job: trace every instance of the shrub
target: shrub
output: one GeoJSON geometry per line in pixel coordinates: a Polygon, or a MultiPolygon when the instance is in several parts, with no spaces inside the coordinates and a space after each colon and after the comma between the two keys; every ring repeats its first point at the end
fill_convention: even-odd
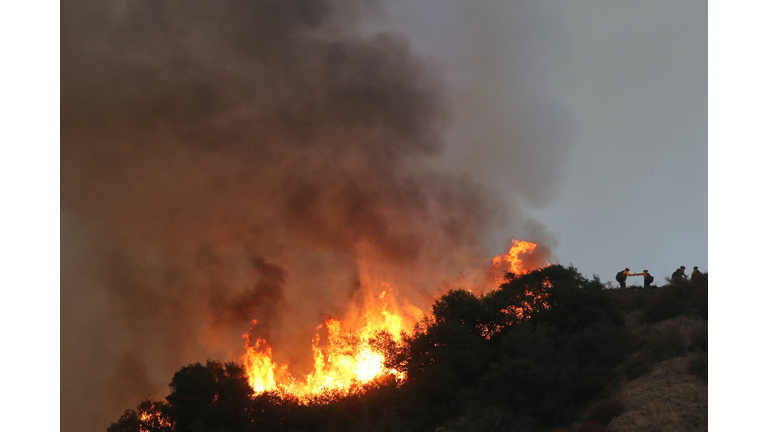
{"type": "Polygon", "coordinates": [[[631,380],[637,379],[650,371],[653,362],[649,353],[642,351],[634,354],[626,361],[623,367],[624,374],[631,380]]]}
{"type": "MultiPolygon", "coordinates": [[[[426,319],[399,344],[381,334],[374,339],[374,344],[385,351],[387,364],[406,373],[408,379],[400,385],[393,380],[368,386],[365,394],[355,394],[336,400],[318,398],[317,403],[302,405],[294,398],[273,394],[253,395],[241,365],[212,362],[190,364],[174,374],[166,401],[156,406],[164,427],[171,424],[176,431],[209,430],[325,430],[420,431],[443,427],[450,430],[533,430],[572,424],[576,414],[612,380],[612,373],[632,346],[621,314],[598,280],[588,280],[571,267],[553,265],[521,276],[510,275],[500,289],[479,297],[467,291],[454,290],[441,297],[433,307],[434,319],[426,319]]],[[[142,426],[139,411],[129,409],[112,430],[133,431],[142,426]]],[[[596,408],[592,416],[608,422],[618,409],[607,404],[596,408]]]]}
{"type": "Polygon", "coordinates": [[[579,425],[576,431],[579,432],[610,432],[610,430],[604,426],[604,425],[597,421],[591,420],[587,420],[579,425]]]}
{"type": "Polygon", "coordinates": [[[174,376],[169,386],[171,391],[166,398],[168,403],[167,412],[170,421],[175,424],[175,430],[189,430],[197,427],[214,428],[220,427],[231,430],[239,430],[249,424],[248,409],[252,402],[253,391],[249,385],[242,365],[231,363],[222,364],[214,361],[207,361],[205,365],[197,363],[182,367],[174,376]]]}
{"type": "Polygon", "coordinates": [[[708,274],[705,273],[692,284],[691,293],[691,304],[693,311],[706,320],[708,317],[708,274]]]}
{"type": "Polygon", "coordinates": [[[690,337],[691,341],[690,348],[692,350],[700,350],[707,351],[708,347],[708,327],[706,323],[704,323],[696,328],[692,331],[690,337]]]}
{"type": "Polygon", "coordinates": [[[685,339],[681,331],[678,327],[669,327],[662,330],[656,330],[649,333],[645,340],[646,344],[645,350],[650,354],[651,358],[654,362],[658,362],[685,355],[687,351],[685,339]]]}
{"type": "Polygon", "coordinates": [[[690,356],[689,363],[689,372],[693,374],[702,380],[707,381],[708,377],[708,356],[707,352],[703,351],[699,351],[690,356]]]}
{"type": "Polygon", "coordinates": [[[641,309],[645,307],[649,296],[650,290],[641,289],[635,290],[626,290],[613,289],[609,290],[606,290],[606,294],[610,297],[616,306],[625,313],[629,311],[641,309]]]}
{"type": "Polygon", "coordinates": [[[168,406],[163,402],[148,400],[141,402],[136,410],[132,409],[126,410],[117,423],[112,423],[106,432],[134,432],[138,431],[155,432],[169,432],[172,430],[170,422],[166,414],[168,406]]]}
{"type": "Polygon", "coordinates": [[[685,311],[685,304],[682,291],[682,287],[674,286],[665,286],[658,291],[648,302],[643,309],[643,315],[646,321],[655,322],[675,317],[681,314],[685,311]]]}
{"type": "Polygon", "coordinates": [[[703,273],[698,277],[696,278],[691,280],[691,284],[693,287],[697,287],[706,288],[708,284],[708,273],[703,273]]]}
{"type": "Polygon", "coordinates": [[[607,426],[613,418],[617,417],[623,413],[626,409],[625,405],[618,397],[611,397],[613,398],[606,399],[599,402],[592,407],[586,417],[586,420],[590,420],[598,422],[603,425],[607,426]]]}
{"type": "Polygon", "coordinates": [[[541,428],[536,421],[528,417],[511,412],[508,408],[495,406],[484,406],[472,406],[468,411],[466,415],[459,419],[450,427],[436,429],[441,430],[457,432],[476,432],[497,430],[495,431],[512,430],[522,432],[531,432],[541,430],[541,428]]]}

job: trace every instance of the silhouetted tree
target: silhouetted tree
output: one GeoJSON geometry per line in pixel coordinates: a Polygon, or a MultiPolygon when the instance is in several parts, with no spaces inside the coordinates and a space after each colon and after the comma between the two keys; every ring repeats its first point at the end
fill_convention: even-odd
{"type": "Polygon", "coordinates": [[[132,409],[127,409],[122,415],[118,421],[112,424],[107,430],[109,432],[139,432],[141,427],[141,421],[138,414],[136,410],[132,409]]]}
{"type": "Polygon", "coordinates": [[[146,400],[139,404],[136,410],[130,409],[125,411],[117,423],[114,423],[108,428],[108,432],[168,432],[172,431],[171,424],[167,414],[167,405],[165,402],[146,400]]]}
{"type": "Polygon", "coordinates": [[[253,391],[248,384],[243,367],[234,363],[221,364],[217,362],[208,361],[205,366],[199,363],[186,366],[175,374],[170,384],[171,393],[167,397],[168,405],[167,412],[176,432],[190,432],[204,429],[223,428],[230,431],[247,430],[252,412],[251,404],[253,391]]]}
{"type": "Polygon", "coordinates": [[[399,384],[391,377],[385,377],[366,385],[363,392],[329,400],[319,397],[315,403],[301,404],[294,398],[274,393],[252,394],[242,366],[209,361],[204,365],[197,363],[184,367],[173,376],[167,401],[144,404],[137,410],[127,410],[109,432],[160,431],[246,431],[335,431],[358,430],[385,431],[422,431],[444,426],[463,431],[497,429],[532,430],[573,423],[577,411],[598,395],[626,354],[631,340],[624,328],[623,317],[598,279],[587,280],[572,267],[554,265],[520,276],[509,274],[500,288],[480,297],[464,290],[452,290],[436,301],[432,308],[433,317],[424,319],[399,342],[385,332],[376,335],[370,342],[385,353],[386,365],[407,374],[407,380],[399,384]]]}

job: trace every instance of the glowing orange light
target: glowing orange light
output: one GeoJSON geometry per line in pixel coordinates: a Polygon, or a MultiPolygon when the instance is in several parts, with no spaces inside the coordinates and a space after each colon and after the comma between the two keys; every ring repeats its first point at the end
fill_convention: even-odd
{"type": "Polygon", "coordinates": [[[492,261],[492,266],[495,268],[502,269],[514,274],[524,274],[533,270],[533,268],[528,268],[523,262],[520,256],[522,254],[530,255],[536,248],[538,244],[526,241],[513,240],[510,250],[505,254],[494,257],[492,261]]]}
{"type": "Polygon", "coordinates": [[[385,367],[385,355],[370,343],[379,332],[388,332],[397,342],[422,316],[423,312],[403,301],[402,309],[394,297],[392,288],[386,284],[381,284],[385,289],[378,296],[368,295],[367,308],[363,310],[359,319],[349,319],[349,323],[362,322],[361,326],[355,328],[339,320],[328,318],[318,330],[324,327],[327,331],[327,341],[321,345],[320,333],[316,334],[312,343],[314,362],[313,370],[302,380],[298,380],[287,372],[287,366],[278,366],[272,360],[271,347],[261,338],[252,343],[247,333],[243,336],[246,341],[246,353],[243,358],[250,384],[256,393],[275,391],[284,395],[292,395],[304,403],[320,396],[341,396],[356,392],[365,384],[385,375],[392,375],[401,380],[405,378],[396,371],[385,367]]]}
{"type": "MultiPolygon", "coordinates": [[[[384,282],[374,282],[374,277],[366,272],[363,277],[366,281],[360,303],[350,304],[346,317],[340,319],[326,318],[324,323],[316,328],[317,332],[312,341],[312,348],[314,360],[312,370],[300,379],[288,373],[288,366],[275,364],[272,357],[272,349],[263,338],[251,341],[248,332],[244,335],[246,351],[242,358],[250,384],[257,394],[270,391],[286,396],[293,396],[304,404],[323,398],[343,396],[360,391],[364,385],[378,378],[389,375],[400,381],[406,379],[404,375],[385,366],[385,354],[371,342],[381,332],[387,332],[395,343],[401,342],[403,335],[412,335],[414,327],[426,314],[425,310],[415,307],[399,295],[396,287],[384,282]],[[320,332],[325,329],[327,337],[321,338],[320,332]],[[368,287],[380,286],[376,293],[368,287]]],[[[531,242],[514,240],[508,253],[494,257],[490,268],[516,274],[526,274],[534,269],[524,263],[521,256],[531,254],[538,245],[531,242]]],[[[520,318],[531,305],[526,305],[522,308],[505,311],[510,317],[520,318]]],[[[484,329],[484,335],[489,338],[501,329],[484,329]]],[[[496,289],[500,284],[496,281],[489,289],[496,289]]],[[[543,299],[538,298],[534,302],[542,303],[543,299]]]]}

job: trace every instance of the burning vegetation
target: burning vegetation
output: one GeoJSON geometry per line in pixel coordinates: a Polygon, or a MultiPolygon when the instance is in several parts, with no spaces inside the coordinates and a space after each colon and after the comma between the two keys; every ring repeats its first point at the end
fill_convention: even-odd
{"type": "MultiPolygon", "coordinates": [[[[72,0],[62,3],[61,54],[61,150],[62,268],[62,395],[62,430],[101,430],[135,398],[164,393],[167,377],[183,365],[205,358],[237,359],[243,370],[189,369],[213,382],[244,379],[249,393],[312,406],[318,401],[354,398],[371,385],[419,383],[410,354],[426,334],[440,327],[443,295],[465,295],[486,303],[506,284],[505,271],[523,278],[548,264],[547,233],[529,228],[517,205],[506,206],[462,170],[444,168],[445,134],[453,113],[441,67],[415,53],[406,35],[370,25],[380,10],[368,1],[304,0],[131,1],[72,0]],[[537,242],[536,248],[522,240],[488,266],[490,234],[503,228],[537,242]]],[[[526,178],[509,196],[538,202],[551,192],[558,165],[534,156],[541,170],[524,160],[541,144],[548,155],[556,143],[548,123],[543,137],[532,132],[499,140],[524,147],[509,171],[526,178]]],[[[486,343],[497,339],[509,324],[522,321],[551,301],[530,288],[507,298],[516,304],[497,305],[492,318],[475,320],[472,328],[486,343]]],[[[526,99],[523,123],[544,108],[526,99]]],[[[222,390],[203,403],[231,407],[222,390]]],[[[163,417],[180,429],[179,413],[163,417]]],[[[168,401],[171,407],[186,406],[182,400],[168,401]]],[[[181,384],[171,394],[187,395],[181,384]]]]}
{"type": "Polygon", "coordinates": [[[313,341],[314,369],[299,380],[272,359],[273,352],[264,340],[247,340],[243,364],[211,362],[188,365],[174,375],[166,402],[145,402],[136,410],[128,410],[108,431],[180,431],[221,428],[234,431],[293,430],[334,430],[421,431],[452,423],[454,430],[487,430],[499,424],[506,429],[514,427],[533,430],[572,423],[577,412],[600,393],[629,349],[623,318],[598,279],[587,280],[573,268],[551,265],[515,274],[507,271],[503,284],[478,295],[464,289],[451,289],[437,299],[422,319],[413,322],[413,327],[398,327],[399,335],[384,328],[386,314],[393,311],[388,291],[380,297],[378,313],[382,327],[345,327],[344,320],[326,318],[313,341]]]}
{"type": "MultiPolygon", "coordinates": [[[[398,382],[402,382],[406,377],[405,373],[386,364],[386,346],[380,342],[384,339],[399,347],[418,330],[417,323],[429,325],[432,318],[424,311],[412,305],[405,299],[397,297],[397,289],[381,281],[381,292],[377,294],[367,286],[363,294],[362,308],[351,307],[345,319],[328,318],[316,328],[317,332],[312,340],[313,368],[304,378],[296,378],[288,370],[288,365],[278,365],[273,360],[271,347],[263,337],[251,342],[250,332],[243,335],[246,352],[242,358],[250,385],[256,394],[272,392],[284,397],[291,396],[303,403],[311,403],[322,399],[326,401],[361,391],[366,384],[389,375],[398,382]]],[[[538,245],[531,242],[513,240],[510,250],[505,254],[494,257],[487,273],[496,284],[483,288],[487,291],[499,285],[505,276],[522,276],[534,269],[528,258],[538,245]]],[[[531,290],[525,293],[529,298],[501,310],[509,319],[493,328],[483,327],[483,334],[488,339],[506,325],[527,318],[531,311],[539,307],[546,307],[545,293],[538,290],[535,295],[531,290]]]]}

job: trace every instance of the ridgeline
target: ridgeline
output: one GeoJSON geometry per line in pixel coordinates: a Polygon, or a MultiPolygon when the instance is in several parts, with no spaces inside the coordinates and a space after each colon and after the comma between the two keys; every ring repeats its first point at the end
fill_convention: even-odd
{"type": "Polygon", "coordinates": [[[448,292],[432,306],[433,317],[418,324],[414,333],[396,344],[388,334],[381,334],[375,342],[386,354],[386,366],[406,374],[408,380],[398,383],[391,375],[367,384],[359,393],[339,398],[320,398],[309,405],[276,393],[253,394],[241,364],[212,362],[185,366],[172,377],[169,395],[162,401],[144,401],[135,409],[129,409],[109,427],[108,432],[277,431],[582,431],[707,431],[707,273],[693,283],[686,281],[649,288],[608,289],[598,278],[587,279],[574,268],[552,265],[521,276],[509,275],[499,289],[479,297],[461,289],[448,292]]]}

